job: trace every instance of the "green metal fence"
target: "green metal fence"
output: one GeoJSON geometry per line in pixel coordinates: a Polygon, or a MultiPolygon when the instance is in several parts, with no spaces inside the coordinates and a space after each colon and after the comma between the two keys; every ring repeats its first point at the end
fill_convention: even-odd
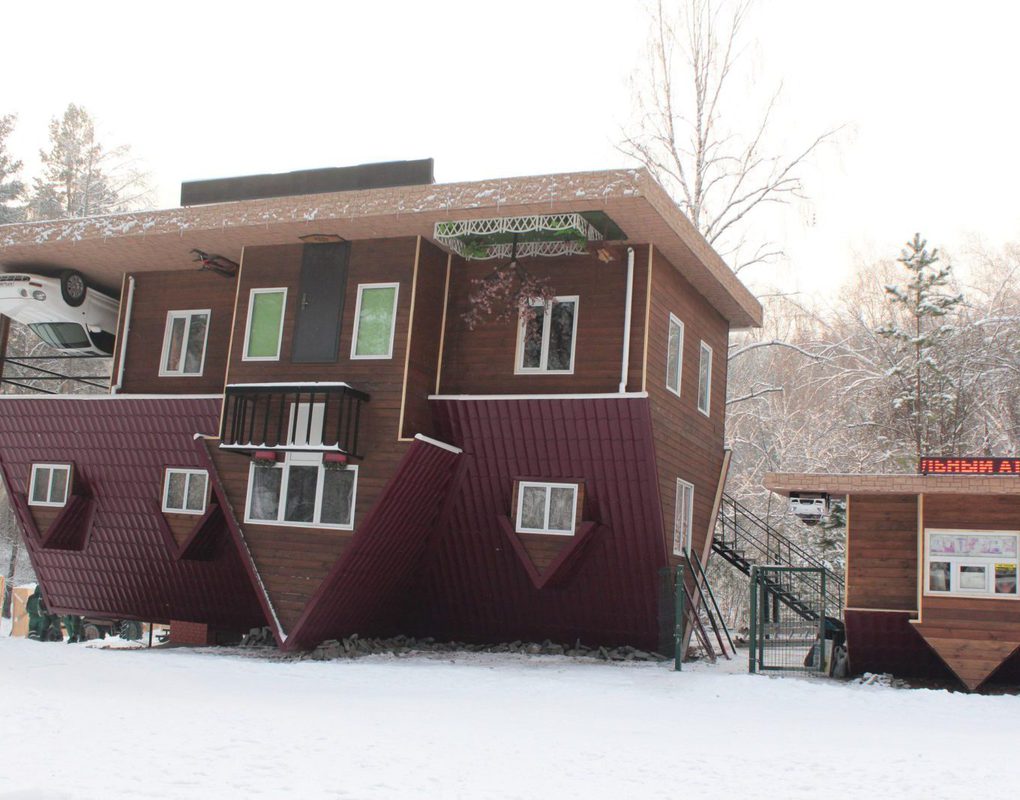
{"type": "Polygon", "coordinates": [[[788,673],[823,673],[826,668],[826,569],[814,567],[768,566],[754,565],[750,572],[750,613],[749,672],[788,673]]]}

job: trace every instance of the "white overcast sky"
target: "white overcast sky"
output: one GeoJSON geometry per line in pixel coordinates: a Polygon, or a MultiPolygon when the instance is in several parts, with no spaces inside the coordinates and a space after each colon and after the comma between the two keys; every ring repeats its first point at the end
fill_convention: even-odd
{"type": "MultiPolygon", "coordinates": [[[[206,2],[13,3],[5,5],[0,112],[20,115],[13,146],[32,168],[49,119],[73,101],[94,113],[106,144],[128,143],[147,165],[159,188],[159,206],[177,205],[181,180],[433,156],[439,182],[625,166],[630,162],[615,148],[631,108],[629,78],[642,59],[648,19],[640,0],[472,2],[206,2]]],[[[770,234],[788,250],[787,266],[761,280],[789,280],[807,292],[832,289],[859,261],[894,255],[915,229],[952,251],[977,235],[992,245],[1020,239],[1020,209],[1012,189],[1020,183],[1015,85],[1020,7],[1000,2],[954,2],[761,0],[747,31],[746,63],[752,79],[737,86],[728,111],[735,117],[761,106],[780,79],[784,84],[774,130],[790,150],[829,127],[846,124],[838,143],[819,154],[804,177],[811,203],[792,208],[781,222],[770,218],[770,234]]]]}

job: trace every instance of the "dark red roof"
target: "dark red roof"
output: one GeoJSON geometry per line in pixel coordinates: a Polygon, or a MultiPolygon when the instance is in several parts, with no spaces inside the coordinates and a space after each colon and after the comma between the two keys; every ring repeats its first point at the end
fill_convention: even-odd
{"type": "Polygon", "coordinates": [[[446,490],[457,465],[458,453],[417,439],[412,444],[370,513],[310,601],[287,641],[288,647],[311,647],[322,641],[355,633],[379,635],[401,631],[400,616],[413,571],[418,567],[446,495],[446,490]]]}
{"type": "Polygon", "coordinates": [[[477,641],[536,639],[656,647],[659,642],[659,570],[666,565],[649,403],[646,398],[437,400],[431,402],[441,438],[464,449],[464,462],[420,571],[417,590],[408,606],[418,634],[477,641]],[[507,543],[499,518],[510,514],[513,481],[522,478],[585,481],[585,516],[596,525],[566,578],[542,589],[536,587],[518,551],[507,543]]]}
{"type": "Polygon", "coordinates": [[[85,498],[66,515],[70,526],[64,531],[52,531],[45,541],[30,529],[26,539],[30,557],[48,604],[54,611],[158,621],[193,620],[238,630],[265,624],[257,598],[223,523],[204,529],[198,558],[178,557],[172,537],[168,538],[160,506],[165,466],[203,467],[193,435],[217,432],[220,398],[161,398],[143,397],[41,398],[1,397],[0,402],[0,462],[7,488],[23,521],[29,509],[25,503],[33,462],[72,461],[85,498]]]}

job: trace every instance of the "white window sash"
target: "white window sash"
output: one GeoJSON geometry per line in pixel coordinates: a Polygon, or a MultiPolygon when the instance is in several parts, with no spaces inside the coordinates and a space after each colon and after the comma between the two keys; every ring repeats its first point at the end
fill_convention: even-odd
{"type": "Polygon", "coordinates": [[[287,446],[321,447],[323,443],[323,438],[326,402],[302,403],[290,403],[290,408],[287,431],[288,435],[287,446]],[[309,410],[311,414],[311,429],[309,437],[309,410]]]}
{"type": "Polygon", "coordinates": [[[208,504],[209,482],[208,472],[203,470],[176,468],[166,468],[164,478],[162,511],[166,513],[198,515],[205,514],[208,504]],[[170,505],[169,497],[170,479],[172,474],[183,474],[185,477],[184,492],[182,500],[182,507],[178,508],[170,505]],[[192,479],[200,477],[204,479],[205,485],[203,496],[202,508],[198,510],[188,509],[187,505],[192,479]]]}
{"type": "Polygon", "coordinates": [[[287,287],[263,287],[261,288],[254,288],[250,290],[242,355],[242,361],[279,361],[282,345],[282,336],[286,318],[287,287]],[[255,296],[259,294],[271,294],[273,293],[282,293],[282,300],[280,322],[278,333],[276,351],[275,355],[269,356],[248,356],[255,301],[255,296]]]}
{"type": "Polygon", "coordinates": [[[198,309],[194,310],[168,310],[159,370],[159,377],[201,377],[204,372],[204,365],[211,321],[211,309],[198,309]],[[199,315],[206,315],[206,326],[202,346],[199,368],[197,372],[188,372],[184,371],[187,355],[187,350],[193,318],[199,315]],[[177,369],[167,368],[167,359],[170,353],[173,324],[176,319],[185,319],[180,355],[180,362],[177,369]]]}
{"type": "Polygon", "coordinates": [[[700,346],[699,381],[698,410],[706,416],[710,415],[713,364],[713,352],[711,347],[702,340],[700,346]],[[705,365],[707,362],[707,370],[705,365]]]}
{"type": "Polygon", "coordinates": [[[70,464],[34,463],[31,470],[29,492],[27,501],[29,505],[48,507],[62,507],[66,505],[71,490],[72,468],[70,464]],[[55,474],[59,471],[66,472],[65,486],[63,498],[57,501],[51,499],[55,474]],[[44,469],[49,470],[46,486],[46,500],[42,501],[33,500],[38,480],[38,472],[44,469]]]}
{"type": "Polygon", "coordinates": [[[350,359],[355,360],[383,360],[392,358],[395,335],[395,331],[400,285],[399,283],[369,283],[358,285],[357,297],[352,338],[350,359]],[[357,349],[361,318],[362,297],[365,290],[378,289],[384,289],[393,287],[394,291],[389,338],[389,346],[386,354],[358,354],[357,349]]]}
{"type": "Polygon", "coordinates": [[[690,555],[691,549],[691,533],[693,525],[693,512],[694,490],[693,484],[678,478],[676,484],[676,503],[674,511],[674,528],[673,551],[675,556],[690,555]]]}
{"type": "Polygon", "coordinates": [[[573,536],[577,525],[577,510],[578,484],[570,483],[553,483],[529,481],[519,481],[518,486],[516,512],[516,531],[523,533],[536,533],[552,535],[573,536]],[[550,529],[551,494],[554,488],[568,489],[572,491],[571,512],[571,523],[570,530],[550,529]],[[534,488],[543,489],[545,494],[543,524],[543,528],[529,528],[522,525],[523,496],[526,488],[534,488]]]}
{"type": "Polygon", "coordinates": [[[666,388],[677,396],[681,396],[683,359],[683,351],[685,328],[683,321],[670,312],[667,334],[666,388]],[[679,333],[677,347],[677,364],[676,383],[675,387],[669,384],[669,367],[671,334],[674,326],[678,327],[679,333]]]}
{"type": "Polygon", "coordinates": [[[515,359],[515,374],[537,374],[566,375],[573,374],[575,369],[575,359],[579,310],[579,296],[557,296],[552,302],[544,304],[533,301],[531,306],[544,308],[541,343],[540,362],[538,367],[523,367],[527,329],[526,320],[522,317],[519,321],[517,347],[515,359]],[[565,370],[548,368],[548,362],[551,331],[551,317],[553,305],[561,303],[573,303],[574,310],[572,321],[570,363],[570,368],[565,370]]]}
{"type": "Polygon", "coordinates": [[[321,454],[311,453],[288,453],[286,460],[275,464],[272,468],[282,470],[280,489],[277,506],[277,516],[275,520],[253,519],[250,514],[256,464],[250,464],[245,510],[245,523],[253,524],[308,528],[318,528],[338,530],[354,530],[359,467],[355,465],[346,465],[346,470],[353,471],[354,477],[352,484],[350,506],[350,521],[345,524],[320,523],[323,499],[324,478],[326,470],[321,454]],[[316,496],[312,522],[288,521],[284,519],[288,499],[290,468],[292,464],[302,466],[317,465],[316,496]]]}

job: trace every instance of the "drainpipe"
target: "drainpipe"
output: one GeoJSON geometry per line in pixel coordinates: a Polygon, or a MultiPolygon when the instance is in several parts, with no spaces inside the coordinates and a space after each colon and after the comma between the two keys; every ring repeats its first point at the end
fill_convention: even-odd
{"type": "Polygon", "coordinates": [[[127,346],[129,336],[135,284],[135,280],[133,276],[128,276],[128,284],[124,322],[124,326],[120,336],[120,344],[119,357],[117,371],[117,381],[111,388],[111,394],[117,394],[122,387],[127,346]]]}
{"type": "Polygon", "coordinates": [[[626,298],[622,355],[621,377],[619,388],[621,394],[626,392],[629,368],[629,360],[633,290],[634,262],[634,247],[627,247],[627,277],[626,298]]]}

